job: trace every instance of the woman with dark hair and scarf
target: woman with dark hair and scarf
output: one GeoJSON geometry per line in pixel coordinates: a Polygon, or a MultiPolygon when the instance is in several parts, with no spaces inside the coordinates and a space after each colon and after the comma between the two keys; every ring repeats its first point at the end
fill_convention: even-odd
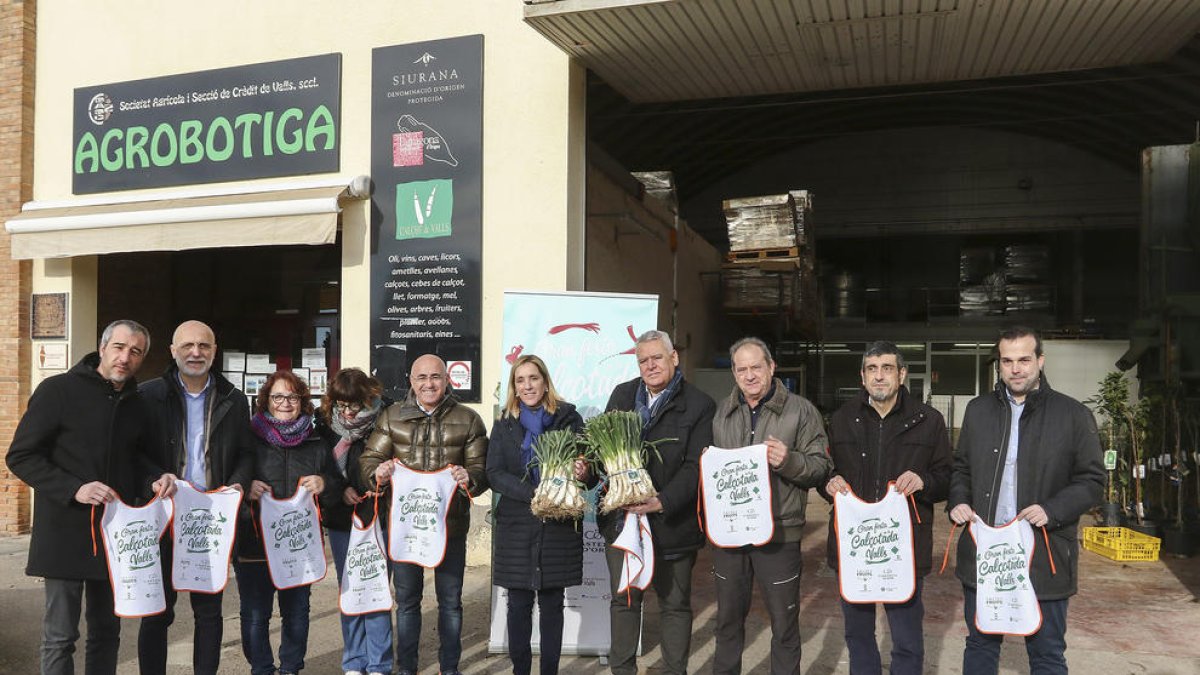
{"type": "MultiPolygon", "coordinates": [[[[347,368],[339,371],[329,382],[321,406],[319,423],[322,431],[333,443],[333,455],[338,473],[345,485],[337,503],[323,511],[323,522],[327,529],[340,585],[344,572],[351,531],[353,514],[358,511],[363,524],[369,523],[375,515],[372,486],[362,485],[359,460],[379,414],[390,402],[382,397],[382,383],[357,368],[347,368]]],[[[379,675],[392,673],[393,660],[391,616],[389,610],[353,616],[340,615],[343,640],[342,669],[346,675],[379,675]]]]}
{"type": "MultiPolygon", "coordinates": [[[[557,674],[562,641],[564,588],[582,583],[582,535],[574,521],[541,520],[532,514],[530,505],[539,477],[536,466],[530,466],[538,436],[544,431],[566,429],[578,432],[584,424],[574,405],[561,400],[555,390],[545,363],[535,355],[525,355],[516,360],[510,373],[505,411],[493,428],[487,456],[487,476],[493,490],[500,495],[495,518],[495,532],[502,533],[504,545],[495,547],[493,562],[493,583],[508,589],[507,627],[510,657],[515,675],[530,675],[532,664],[532,610],[536,595],[540,616],[540,674],[557,674]]],[[[585,462],[576,460],[575,477],[580,481],[588,474],[585,462]]]]}
{"type": "MultiPolygon", "coordinates": [[[[331,507],[342,493],[344,485],[333,459],[332,444],[314,429],[313,418],[314,409],[307,384],[290,371],[278,371],[269,376],[258,393],[256,413],[250,420],[255,442],[255,474],[247,497],[256,503],[266,491],[279,500],[293,496],[299,484],[319,497],[322,509],[331,507]]],[[[239,586],[242,648],[253,675],[271,675],[277,672],[269,636],[270,624],[276,590],[269,573],[262,541],[257,525],[244,514],[245,522],[240,523],[234,570],[239,586]]],[[[309,627],[310,585],[278,591],[281,627],[278,674],[283,675],[298,673],[304,666],[309,627]]]]}

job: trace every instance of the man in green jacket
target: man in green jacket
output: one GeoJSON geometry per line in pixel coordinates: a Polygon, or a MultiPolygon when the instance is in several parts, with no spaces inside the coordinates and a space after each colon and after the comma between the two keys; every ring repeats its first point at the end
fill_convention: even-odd
{"type": "Polygon", "coordinates": [[[801,540],[809,489],[823,485],[830,470],[826,436],[820,414],[809,401],[789,391],[781,380],[774,378],[775,364],[766,343],[752,336],[738,341],[729,349],[736,386],[729,396],[720,402],[713,420],[714,445],[730,449],[765,443],[771,483],[774,535],[767,544],[730,549],[715,548],[712,555],[718,606],[713,672],[718,675],[740,674],[744,639],[744,621],[750,606],[753,582],[756,578],[772,624],[770,674],[783,675],[800,673],[801,643],[798,620],[799,580],[801,569],[801,540]]]}
{"type": "MultiPolygon", "coordinates": [[[[435,583],[438,605],[439,664],[441,674],[458,674],[461,655],[462,606],[461,599],[465,568],[466,537],[469,527],[470,498],[486,491],[486,454],[488,441],[484,425],[479,415],[449,395],[446,363],[436,355],[427,354],[415,359],[410,370],[410,392],[403,402],[389,407],[380,415],[360,460],[363,481],[367,484],[385,484],[391,480],[393,461],[419,471],[435,471],[449,466],[455,479],[467,494],[453,500],[447,518],[447,544],[444,558],[435,570],[435,583]]],[[[393,582],[396,594],[396,657],[401,675],[418,672],[418,650],[421,628],[421,602],[425,568],[409,563],[394,563],[393,582]]]]}

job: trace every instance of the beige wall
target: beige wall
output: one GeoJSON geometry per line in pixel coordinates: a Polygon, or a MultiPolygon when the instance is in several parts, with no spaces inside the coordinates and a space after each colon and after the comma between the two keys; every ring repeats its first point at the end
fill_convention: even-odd
{"type": "MultiPolygon", "coordinates": [[[[336,52],[342,54],[341,178],[370,173],[370,93],[371,49],[377,47],[473,34],[484,34],[483,325],[482,374],[484,406],[490,412],[490,394],[497,376],[502,290],[508,288],[563,290],[581,287],[582,196],[584,72],[522,21],[522,4],[514,0],[425,1],[363,0],[352,3],[305,0],[278,2],[141,3],[113,0],[61,0],[39,6],[38,23],[34,200],[49,201],[71,199],[72,90],[78,87],[336,52]]],[[[369,361],[369,204],[353,201],[343,216],[342,365],[366,367],[369,361]]],[[[63,263],[35,265],[34,291],[71,290],[74,308],[72,358],[82,355],[76,345],[94,343],[95,265],[77,259],[63,274],[63,263]],[[90,324],[84,315],[91,306],[90,324]]]]}
{"type": "Polygon", "coordinates": [[[686,376],[696,369],[710,366],[712,355],[725,346],[716,344],[714,320],[719,316],[712,291],[716,282],[712,273],[720,269],[721,257],[718,251],[681,221],[676,233],[674,214],[653,197],[642,198],[626,189],[619,178],[612,175],[613,167],[606,162],[603,169],[599,164],[589,164],[587,190],[587,291],[598,291],[657,294],[659,298],[659,329],[669,333],[676,344],[686,376]]]}

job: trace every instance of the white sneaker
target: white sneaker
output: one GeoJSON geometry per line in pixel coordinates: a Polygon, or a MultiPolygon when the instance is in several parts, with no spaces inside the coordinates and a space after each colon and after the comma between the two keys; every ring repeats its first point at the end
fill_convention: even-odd
{"type": "Polygon", "coordinates": [[[351,671],[345,671],[344,675],[363,675],[362,671],[353,670],[351,671]]]}

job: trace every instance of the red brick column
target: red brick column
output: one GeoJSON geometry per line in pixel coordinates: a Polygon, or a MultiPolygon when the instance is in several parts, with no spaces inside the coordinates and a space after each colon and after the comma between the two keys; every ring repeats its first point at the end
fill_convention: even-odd
{"type": "MultiPolygon", "coordinates": [[[[32,198],[36,1],[32,0],[0,0],[0,223],[18,213],[22,204],[32,198]]],[[[29,532],[31,513],[31,490],[9,472],[3,460],[29,395],[31,344],[28,334],[32,266],[30,262],[10,260],[10,237],[0,227],[0,384],[0,536],[29,532]]]]}

